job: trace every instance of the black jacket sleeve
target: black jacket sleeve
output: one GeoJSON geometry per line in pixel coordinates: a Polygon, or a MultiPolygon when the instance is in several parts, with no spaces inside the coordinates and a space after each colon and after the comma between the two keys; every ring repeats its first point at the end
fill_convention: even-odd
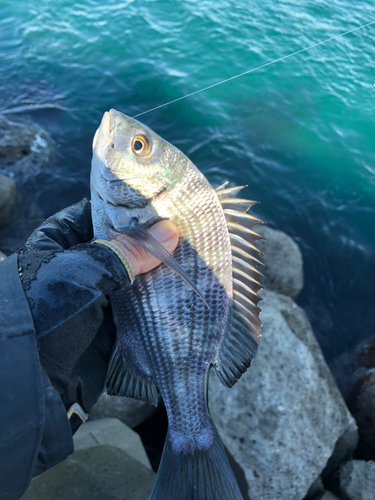
{"type": "Polygon", "coordinates": [[[63,403],[40,364],[33,321],[18,273],[17,255],[15,254],[0,262],[0,496],[1,500],[18,500],[26,490],[32,477],[60,462],[73,452],[73,442],[71,429],[63,403]]]}

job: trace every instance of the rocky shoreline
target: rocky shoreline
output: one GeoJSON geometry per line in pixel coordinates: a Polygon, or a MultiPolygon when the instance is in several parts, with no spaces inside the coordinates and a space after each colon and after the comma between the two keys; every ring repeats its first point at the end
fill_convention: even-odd
{"type": "MultiPolygon", "coordinates": [[[[231,390],[225,389],[213,374],[210,379],[210,409],[224,443],[236,466],[237,473],[241,478],[244,497],[254,500],[374,500],[375,494],[375,343],[368,342],[345,356],[328,367],[305,313],[294,301],[303,286],[303,260],[298,246],[286,233],[264,226],[259,231],[267,239],[258,243],[265,256],[265,288],[261,301],[262,340],[258,355],[251,368],[231,390]],[[355,374],[340,392],[332,375],[346,369],[355,374]]],[[[155,476],[151,470],[141,441],[131,429],[152,417],[153,407],[134,400],[102,396],[92,412],[90,423],[80,429],[76,437],[76,451],[68,460],[34,480],[24,499],[62,499],[84,496],[107,499],[147,499],[155,476]]],[[[19,205],[25,181],[47,166],[52,158],[53,142],[47,133],[32,123],[13,122],[0,117],[0,230],[11,224],[19,215],[19,205]]],[[[0,231],[0,261],[15,248],[3,248],[0,231]]],[[[39,220],[36,216],[24,232],[38,225],[39,220]]],[[[19,242],[23,235],[13,240],[19,242]]]]}

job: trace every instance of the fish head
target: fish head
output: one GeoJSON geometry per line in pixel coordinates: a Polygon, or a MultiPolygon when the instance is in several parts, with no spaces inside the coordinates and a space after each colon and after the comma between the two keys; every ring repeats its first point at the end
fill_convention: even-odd
{"type": "Polygon", "coordinates": [[[185,155],[146,126],[116,110],[112,109],[108,112],[105,112],[100,125],[94,137],[93,144],[93,154],[91,174],[91,188],[105,201],[113,205],[131,209],[144,207],[183,177],[187,167],[188,161],[185,155]]]}

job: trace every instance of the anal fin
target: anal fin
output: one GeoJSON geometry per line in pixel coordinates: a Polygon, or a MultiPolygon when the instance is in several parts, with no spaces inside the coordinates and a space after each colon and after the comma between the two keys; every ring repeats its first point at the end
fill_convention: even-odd
{"type": "Polygon", "coordinates": [[[119,346],[116,343],[109,365],[105,385],[106,392],[110,395],[131,397],[157,406],[159,399],[159,392],[157,387],[152,379],[144,374],[138,373],[126,367],[123,360],[119,346]]]}

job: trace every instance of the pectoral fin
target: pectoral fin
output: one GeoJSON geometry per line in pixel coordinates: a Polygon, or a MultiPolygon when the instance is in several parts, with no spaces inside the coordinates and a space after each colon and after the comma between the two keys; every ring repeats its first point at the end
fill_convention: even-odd
{"type": "Polygon", "coordinates": [[[139,243],[144,248],[176,273],[182,280],[186,282],[203,301],[208,309],[209,307],[202,295],[194,285],[189,277],[168,251],[146,230],[140,225],[136,219],[133,219],[128,227],[119,228],[121,232],[128,235],[139,243]]]}

